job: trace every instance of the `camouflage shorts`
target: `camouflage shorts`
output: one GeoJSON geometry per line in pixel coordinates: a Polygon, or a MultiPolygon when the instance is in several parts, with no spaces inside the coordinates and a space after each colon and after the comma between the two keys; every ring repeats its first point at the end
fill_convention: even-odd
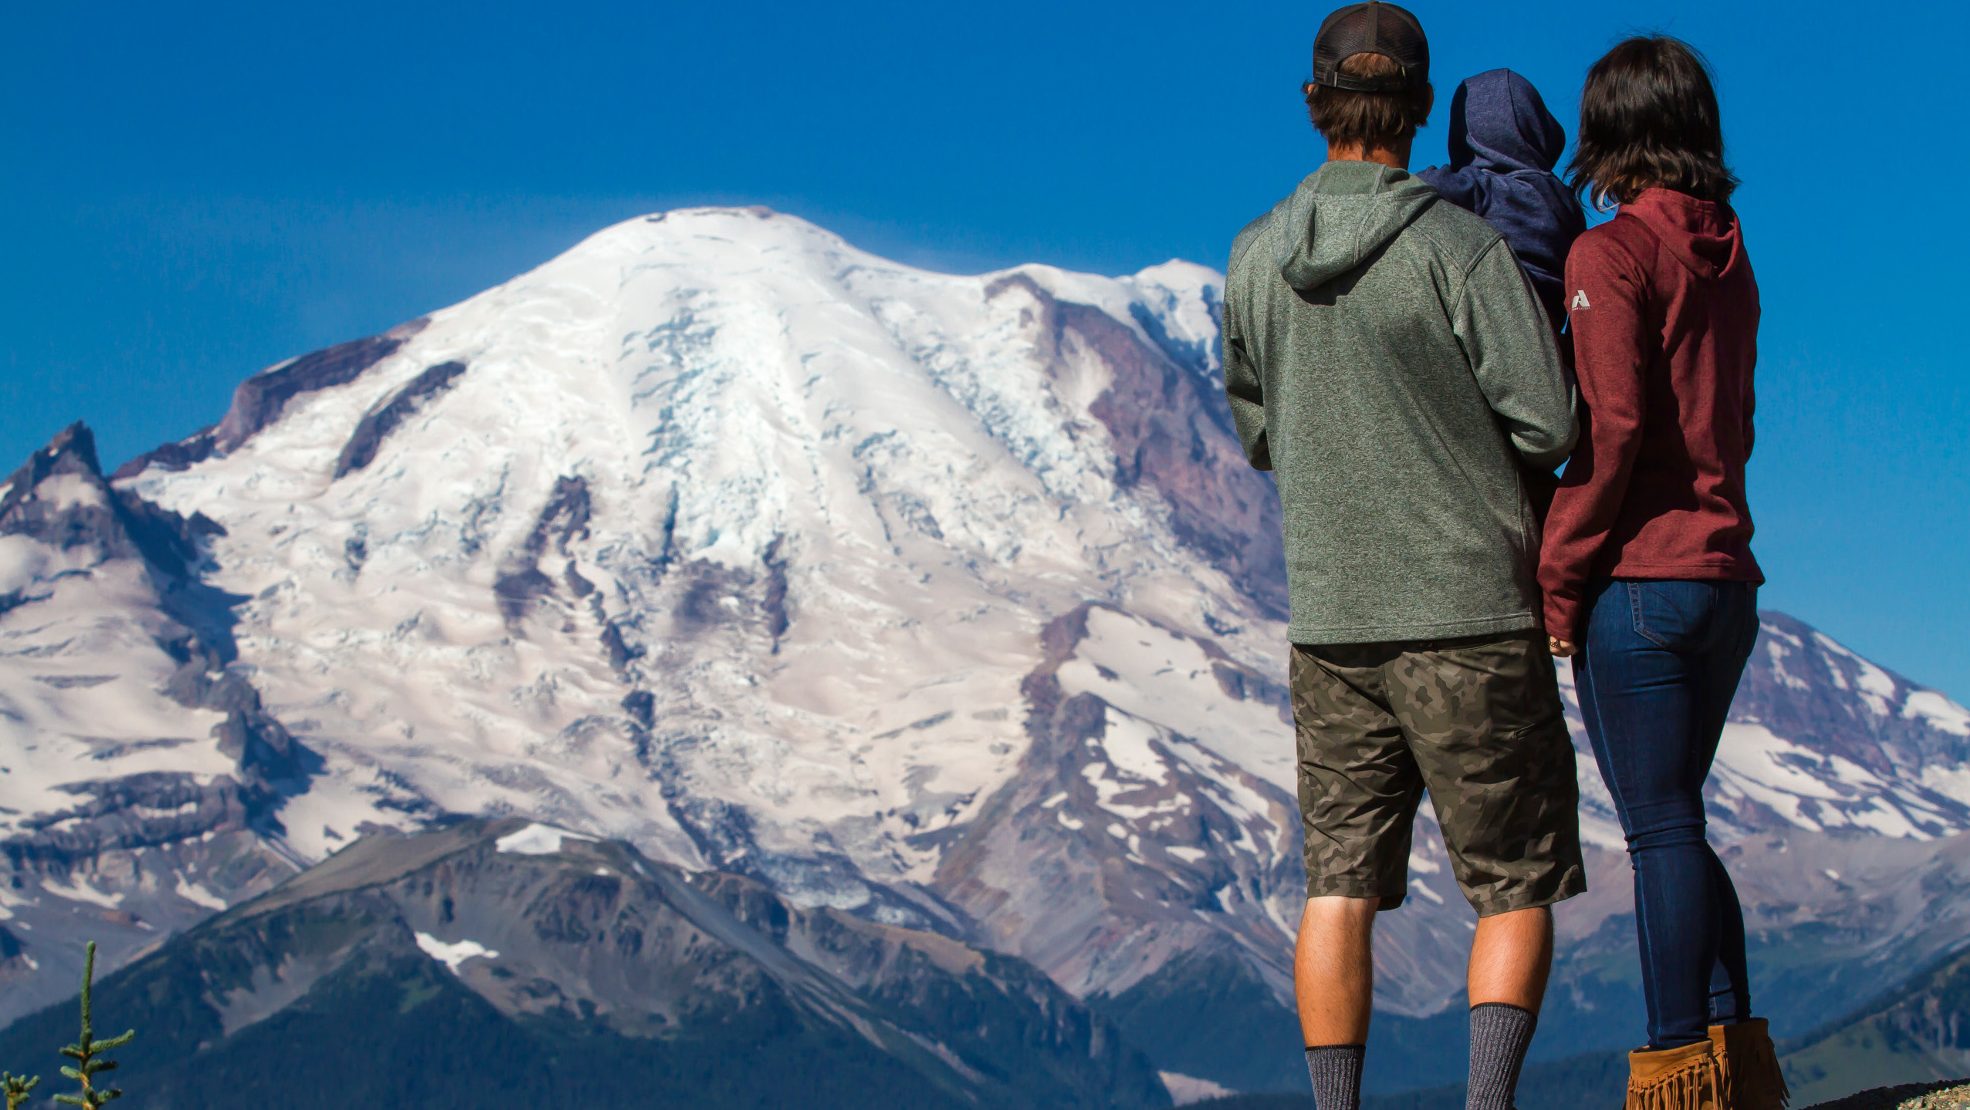
{"type": "Polygon", "coordinates": [[[1430,795],[1460,887],[1480,916],[1554,903],[1586,889],[1578,831],[1574,752],[1564,720],[1553,663],[1542,640],[1529,633],[1431,642],[1293,646],[1290,678],[1297,737],[1298,781],[1309,897],[1336,895],[1379,899],[1384,910],[1404,901],[1414,818],[1425,789],[1430,795]]]}

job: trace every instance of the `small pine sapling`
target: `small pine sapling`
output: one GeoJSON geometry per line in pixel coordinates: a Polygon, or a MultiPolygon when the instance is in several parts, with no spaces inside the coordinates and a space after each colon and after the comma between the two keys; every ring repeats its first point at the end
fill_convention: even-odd
{"type": "Polygon", "coordinates": [[[65,1065],[60,1069],[63,1075],[78,1082],[81,1093],[55,1095],[56,1102],[89,1110],[99,1110],[105,1104],[122,1096],[124,1092],[119,1088],[97,1089],[94,1080],[98,1074],[116,1069],[116,1062],[103,1057],[104,1053],[128,1044],[135,1036],[135,1029],[108,1040],[99,1041],[94,1038],[92,1014],[92,983],[96,944],[92,941],[87,944],[80,1004],[81,1012],[80,1035],[76,1043],[61,1049],[61,1053],[75,1061],[75,1065],[65,1065]]]}
{"type": "Polygon", "coordinates": [[[39,1076],[31,1077],[16,1076],[9,1072],[0,1072],[0,1093],[4,1093],[6,1101],[6,1110],[18,1110],[25,1102],[31,1092],[39,1084],[39,1076]]]}

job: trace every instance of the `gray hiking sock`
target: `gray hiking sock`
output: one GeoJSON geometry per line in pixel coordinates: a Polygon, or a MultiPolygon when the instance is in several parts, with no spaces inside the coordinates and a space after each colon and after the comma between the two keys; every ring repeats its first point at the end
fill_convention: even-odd
{"type": "Polygon", "coordinates": [[[1470,1008],[1470,1052],[1467,1110],[1512,1110],[1518,1078],[1536,1026],[1536,1015],[1522,1008],[1502,1003],[1486,1003],[1470,1008]]]}
{"type": "Polygon", "coordinates": [[[1305,1049],[1308,1069],[1313,1091],[1316,1110],[1359,1110],[1359,1105],[1365,1045],[1353,1044],[1311,1047],[1305,1049]]]}

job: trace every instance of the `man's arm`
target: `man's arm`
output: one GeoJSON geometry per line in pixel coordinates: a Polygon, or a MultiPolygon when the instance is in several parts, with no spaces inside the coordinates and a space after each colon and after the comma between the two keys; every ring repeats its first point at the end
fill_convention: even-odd
{"type": "Polygon", "coordinates": [[[1251,465],[1260,470],[1272,470],[1267,435],[1262,382],[1245,343],[1238,308],[1233,299],[1232,282],[1227,280],[1223,307],[1222,352],[1226,395],[1243,448],[1251,465]]]}
{"type": "Polygon", "coordinates": [[[1548,635],[1579,643],[1586,586],[1619,515],[1642,439],[1645,398],[1644,383],[1649,337],[1646,326],[1643,265],[1611,235],[1589,235],[1577,244],[1566,265],[1566,288],[1575,291],[1570,320],[1577,370],[1587,418],[1580,448],[1568,465],[1547,522],[1539,575],[1548,635]]]}
{"type": "Polygon", "coordinates": [[[1575,388],[1558,354],[1552,327],[1509,247],[1500,238],[1484,251],[1467,276],[1451,322],[1482,391],[1510,437],[1513,445],[1529,466],[1549,472],[1567,458],[1577,435],[1575,388]]]}

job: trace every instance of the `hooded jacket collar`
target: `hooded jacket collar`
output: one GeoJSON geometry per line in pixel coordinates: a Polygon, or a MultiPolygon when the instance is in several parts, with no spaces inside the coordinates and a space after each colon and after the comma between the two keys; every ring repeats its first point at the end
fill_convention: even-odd
{"type": "Polygon", "coordinates": [[[1334,161],[1304,179],[1286,203],[1283,225],[1275,260],[1284,279],[1297,290],[1312,291],[1355,269],[1387,244],[1438,198],[1434,189],[1403,170],[1370,162],[1334,161]]]}
{"type": "Polygon", "coordinates": [[[1620,209],[1620,214],[1632,216],[1641,221],[1685,268],[1702,278],[1721,277],[1743,263],[1743,242],[1738,218],[1729,205],[1664,188],[1650,188],[1620,209]]]}

